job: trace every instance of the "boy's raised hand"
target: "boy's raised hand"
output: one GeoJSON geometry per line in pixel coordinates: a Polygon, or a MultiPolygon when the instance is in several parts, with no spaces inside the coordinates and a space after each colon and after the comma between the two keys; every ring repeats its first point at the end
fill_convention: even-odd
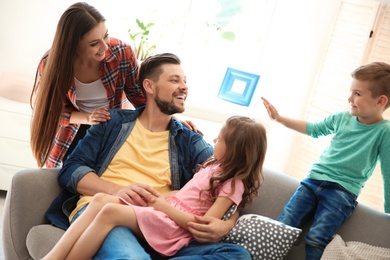
{"type": "Polygon", "coordinates": [[[279,121],[278,120],[280,116],[278,112],[274,106],[267,100],[263,97],[261,97],[262,100],[265,107],[266,108],[270,118],[273,120],[279,121]]]}
{"type": "Polygon", "coordinates": [[[306,121],[293,119],[281,116],[275,108],[269,101],[262,97],[263,103],[265,107],[266,108],[270,118],[280,123],[289,128],[304,134],[307,134],[306,130],[306,126],[307,122],[306,121]]]}

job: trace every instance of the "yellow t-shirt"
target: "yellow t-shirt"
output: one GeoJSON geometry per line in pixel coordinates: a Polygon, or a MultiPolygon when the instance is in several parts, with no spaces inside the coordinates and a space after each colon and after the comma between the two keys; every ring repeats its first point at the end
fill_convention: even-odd
{"type": "MultiPolygon", "coordinates": [[[[103,179],[119,185],[126,186],[135,183],[143,183],[149,185],[161,193],[165,193],[171,191],[171,180],[168,145],[169,131],[157,132],[152,132],[144,128],[137,118],[134,128],[125,142],[116,154],[101,177],[103,179]]],[[[71,214],[69,218],[71,220],[75,213],[91,201],[92,196],[81,196],[75,209],[71,214]]]]}

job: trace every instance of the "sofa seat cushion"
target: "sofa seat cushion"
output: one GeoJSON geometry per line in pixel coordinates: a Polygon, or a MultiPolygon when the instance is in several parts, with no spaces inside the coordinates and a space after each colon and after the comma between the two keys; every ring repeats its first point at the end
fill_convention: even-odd
{"type": "Polygon", "coordinates": [[[336,234],[332,241],[329,243],[325,249],[321,260],[339,260],[374,259],[390,259],[390,249],[381,247],[373,246],[365,243],[354,241],[344,241],[340,235],[336,234]]]}
{"type": "Polygon", "coordinates": [[[64,233],[65,231],[49,224],[34,226],[29,232],[26,239],[26,245],[30,255],[35,259],[42,259],[54,246],[64,233]]]}
{"type": "Polygon", "coordinates": [[[269,260],[274,259],[284,259],[293,244],[299,236],[302,230],[300,229],[289,226],[270,218],[254,214],[245,214],[238,219],[236,224],[224,239],[224,242],[231,242],[240,245],[249,251],[253,260],[265,259],[269,260]]]}

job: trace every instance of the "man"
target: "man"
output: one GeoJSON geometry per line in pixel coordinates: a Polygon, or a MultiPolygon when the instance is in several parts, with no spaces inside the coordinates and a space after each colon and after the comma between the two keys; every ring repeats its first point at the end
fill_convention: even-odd
{"type": "MultiPolygon", "coordinates": [[[[213,148],[204,140],[201,135],[186,128],[179,122],[171,117],[174,113],[183,113],[188,91],[186,83],[186,77],[181,67],[179,58],[173,54],[166,53],[150,57],[142,63],[139,73],[139,81],[142,86],[147,102],[145,107],[135,110],[110,110],[111,118],[108,122],[93,126],[88,132],[65,163],[59,174],[60,185],[74,194],[79,194],[76,208],[72,199],[63,204],[65,214],[69,214],[69,218],[72,222],[84,211],[94,194],[101,192],[122,197],[130,203],[137,205],[146,206],[147,202],[160,193],[164,193],[179,189],[192,178],[194,169],[213,154],[213,148]]],[[[237,245],[222,243],[206,243],[220,241],[233,226],[238,214],[228,221],[224,221],[208,217],[197,217],[197,223],[189,223],[189,230],[194,236],[196,241],[179,251],[175,257],[193,256],[205,259],[250,259],[249,253],[243,248],[237,245]]],[[[107,237],[94,259],[151,259],[129,229],[122,227],[116,227],[107,237]]],[[[48,218],[55,224],[62,225],[49,211],[48,218]]]]}

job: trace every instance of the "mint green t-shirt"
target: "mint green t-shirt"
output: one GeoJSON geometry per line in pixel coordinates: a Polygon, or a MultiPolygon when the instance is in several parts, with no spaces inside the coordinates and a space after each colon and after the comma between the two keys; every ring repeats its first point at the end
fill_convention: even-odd
{"type": "Polygon", "coordinates": [[[306,130],[308,135],[316,138],[330,134],[334,134],[330,144],[324,151],[317,162],[313,164],[308,175],[311,179],[335,182],[339,184],[352,193],[358,196],[368,179],[372,174],[379,161],[384,184],[384,204],[385,212],[390,213],[390,121],[386,120],[370,125],[359,123],[356,116],[350,115],[349,110],[332,114],[320,122],[311,122],[307,123],[306,130]]]}

